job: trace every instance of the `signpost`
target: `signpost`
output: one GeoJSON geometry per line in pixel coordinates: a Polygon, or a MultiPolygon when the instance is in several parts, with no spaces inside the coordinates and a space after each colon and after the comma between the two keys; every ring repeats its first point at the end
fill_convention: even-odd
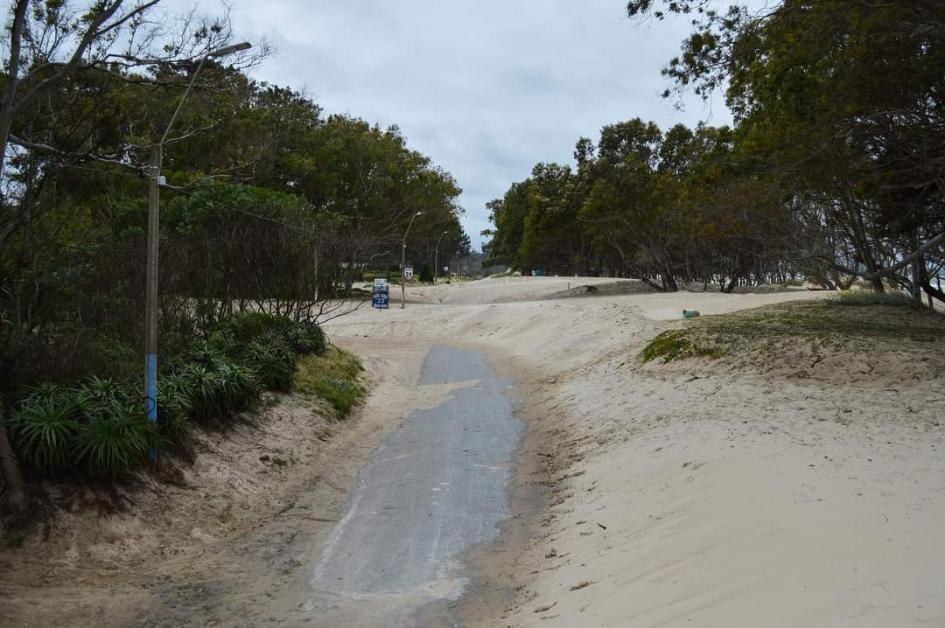
{"type": "Polygon", "coordinates": [[[372,290],[372,307],[379,309],[389,309],[389,288],[387,279],[383,278],[375,278],[372,290]]]}
{"type": "Polygon", "coordinates": [[[412,280],[413,276],[413,267],[405,267],[404,270],[404,279],[408,281],[412,280]]]}

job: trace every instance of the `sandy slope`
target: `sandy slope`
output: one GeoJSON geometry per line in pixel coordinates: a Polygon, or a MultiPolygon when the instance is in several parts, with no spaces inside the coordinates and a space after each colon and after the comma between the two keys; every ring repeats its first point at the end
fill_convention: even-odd
{"type": "Polygon", "coordinates": [[[331,323],[332,335],[370,355],[373,336],[476,345],[521,378],[534,428],[544,432],[554,480],[550,504],[508,572],[517,593],[514,604],[479,618],[481,625],[546,626],[945,626],[945,541],[941,534],[945,513],[945,446],[943,376],[939,369],[898,382],[894,356],[879,369],[884,375],[850,384],[842,372],[805,378],[731,370],[704,361],[680,368],[640,368],[635,356],[645,341],[674,322],[683,308],[718,313],[821,294],[808,292],[732,295],[689,293],[541,300],[575,279],[546,278],[488,281],[416,291],[412,298],[442,305],[415,305],[383,312],[364,310],[331,323]]]}

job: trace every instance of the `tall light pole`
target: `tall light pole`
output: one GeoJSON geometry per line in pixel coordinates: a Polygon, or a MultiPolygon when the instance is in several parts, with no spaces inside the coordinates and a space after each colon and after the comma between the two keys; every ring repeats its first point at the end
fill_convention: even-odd
{"type": "Polygon", "coordinates": [[[402,276],[401,284],[402,288],[402,298],[401,309],[405,309],[405,293],[406,271],[405,259],[407,236],[412,225],[415,219],[423,213],[419,211],[412,216],[407,228],[405,231],[402,242],[402,258],[401,262],[402,276]]]}
{"type": "Polygon", "coordinates": [[[146,411],[149,419],[153,422],[157,422],[157,364],[158,342],[158,293],[160,187],[162,183],[161,168],[164,147],[171,129],[195,83],[196,78],[208,59],[222,57],[251,48],[251,44],[244,42],[208,51],[200,61],[159,142],[151,146],[150,158],[146,282],[145,324],[145,381],[146,411]]]}
{"type": "Polygon", "coordinates": [[[438,282],[438,250],[440,243],[442,239],[448,232],[444,230],[437,239],[435,247],[435,253],[434,276],[434,284],[436,285],[438,282]]]}

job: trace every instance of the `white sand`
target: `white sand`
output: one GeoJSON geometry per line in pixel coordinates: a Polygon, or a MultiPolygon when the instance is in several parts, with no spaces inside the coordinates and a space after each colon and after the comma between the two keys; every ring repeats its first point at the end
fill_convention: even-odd
{"type": "Polygon", "coordinates": [[[476,345],[521,376],[538,429],[545,431],[557,467],[552,503],[518,562],[519,593],[515,605],[482,619],[482,625],[567,626],[833,627],[945,626],[945,392],[941,370],[896,381],[897,363],[882,365],[883,376],[851,383],[841,376],[803,379],[727,370],[700,361],[681,369],[640,368],[635,357],[645,341],[673,324],[684,307],[711,314],[823,294],[810,292],[734,295],[691,293],[638,295],[541,301],[541,297],[589,281],[564,278],[521,278],[412,290],[409,298],[443,305],[408,304],[407,310],[361,311],[330,323],[330,334],[343,344],[351,343],[370,361],[372,336],[476,345]]]}

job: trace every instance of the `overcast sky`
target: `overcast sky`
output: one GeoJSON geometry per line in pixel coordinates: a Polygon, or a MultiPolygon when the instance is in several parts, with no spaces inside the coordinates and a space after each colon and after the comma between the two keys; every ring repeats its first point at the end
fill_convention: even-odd
{"type": "MultiPolygon", "coordinates": [[[[524,179],[538,161],[572,162],[573,145],[581,135],[597,139],[601,126],[638,116],[666,127],[679,121],[692,125],[703,119],[719,125],[730,121],[729,113],[718,100],[709,107],[692,97],[681,112],[659,94],[669,84],[659,71],[676,52],[689,29],[686,20],[635,22],[626,17],[623,0],[340,0],[234,0],[233,15],[237,36],[255,42],[265,39],[276,47],[273,55],[252,73],[258,79],[304,91],[330,113],[347,113],[383,125],[398,124],[412,148],[421,151],[454,176],[464,191],[460,201],[466,212],[463,224],[478,249],[481,231],[489,226],[485,202],[502,195],[512,182],[524,179]]],[[[218,0],[198,0],[201,11],[217,12],[218,0]]],[[[192,7],[193,0],[169,0],[167,10],[192,7]]]]}

